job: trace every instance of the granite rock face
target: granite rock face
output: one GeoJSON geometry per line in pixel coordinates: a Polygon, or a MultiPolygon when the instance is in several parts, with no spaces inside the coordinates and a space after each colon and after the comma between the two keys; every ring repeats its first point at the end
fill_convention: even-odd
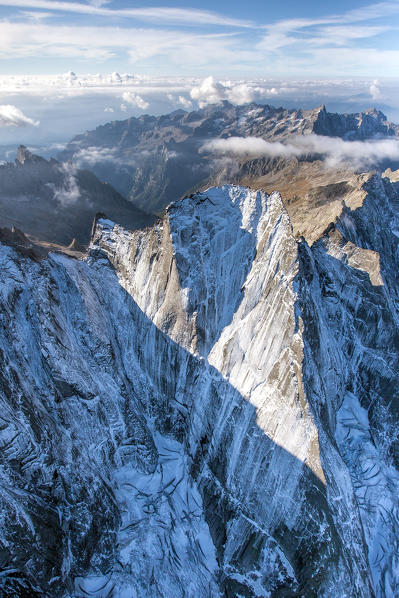
{"type": "Polygon", "coordinates": [[[1,527],[2,591],[5,596],[92,597],[288,597],[386,597],[398,593],[398,446],[399,284],[397,268],[399,253],[398,184],[376,175],[368,178],[356,205],[344,206],[314,243],[294,237],[290,218],[279,195],[232,186],[213,188],[171,204],[163,218],[147,230],[129,231],[107,219],[98,219],[85,262],[54,254],[38,264],[5,245],[0,246],[1,454],[1,527]]]}

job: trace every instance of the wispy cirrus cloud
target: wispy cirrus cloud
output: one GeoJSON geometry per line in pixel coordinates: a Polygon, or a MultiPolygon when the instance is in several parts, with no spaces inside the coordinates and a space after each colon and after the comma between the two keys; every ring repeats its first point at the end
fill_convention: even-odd
{"type": "Polygon", "coordinates": [[[390,47],[380,41],[384,34],[393,36],[399,27],[398,20],[391,17],[399,12],[399,2],[382,2],[339,14],[326,14],[312,18],[296,18],[275,20],[266,22],[230,17],[211,10],[161,6],[149,6],[130,8],[112,8],[112,4],[94,0],[88,3],[58,0],[0,0],[0,9],[8,7],[7,20],[0,21],[0,58],[23,62],[23,58],[33,58],[40,62],[50,57],[57,60],[75,59],[88,64],[116,62],[126,70],[129,63],[134,64],[144,72],[149,67],[152,73],[175,72],[197,75],[206,71],[219,75],[214,69],[222,69],[225,77],[253,73],[286,76],[296,76],[305,71],[313,76],[340,76],[351,75],[376,77],[395,76],[399,59],[399,45],[393,42],[390,47]],[[46,21],[47,15],[53,15],[50,26],[46,21]],[[15,12],[10,16],[11,7],[15,12]]]}
{"type": "Polygon", "coordinates": [[[130,62],[143,63],[154,57],[167,57],[169,64],[189,67],[209,64],[216,56],[230,64],[239,60],[254,60],[252,51],[238,48],[230,35],[218,34],[194,34],[185,30],[177,31],[165,29],[82,26],[36,24],[30,23],[12,23],[2,21],[0,25],[0,58],[11,59],[27,57],[58,57],[92,59],[100,61],[117,57],[119,52],[124,52],[128,55],[130,62]]]}
{"type": "Polygon", "coordinates": [[[88,3],[96,7],[102,7],[103,5],[110,4],[108,3],[112,0],[88,0],[88,3]]]}
{"type": "Polygon", "coordinates": [[[380,2],[362,6],[361,8],[351,9],[345,13],[347,20],[354,22],[393,16],[399,14],[399,4],[396,0],[390,1],[380,2]]]}
{"type": "Polygon", "coordinates": [[[311,19],[297,18],[280,20],[264,27],[266,32],[256,44],[257,49],[274,60],[274,67],[281,68],[283,62],[290,55],[291,61],[285,72],[297,70],[305,66],[311,72],[332,72],[334,65],[339,68],[342,74],[348,72],[361,74],[370,69],[369,56],[373,54],[372,66],[379,64],[382,71],[394,73],[394,64],[398,57],[398,45],[394,44],[391,49],[381,48],[375,51],[379,44],[376,40],[381,34],[399,31],[399,21],[390,17],[399,14],[399,2],[381,2],[358,9],[311,19]],[[341,50],[347,53],[344,61],[341,50]],[[324,61],[328,53],[330,60],[324,61]],[[377,18],[377,24],[372,23],[377,18]]]}
{"type": "Polygon", "coordinates": [[[195,26],[204,25],[222,25],[241,28],[276,28],[280,31],[296,31],[314,26],[355,23],[399,14],[399,6],[397,1],[375,3],[363,6],[362,8],[349,10],[343,13],[314,19],[296,18],[277,21],[273,20],[271,24],[256,22],[246,19],[232,18],[214,11],[203,9],[157,6],[126,8],[120,8],[116,9],[108,7],[110,0],[90,0],[86,3],[73,1],[53,0],[0,0],[0,6],[6,6],[17,8],[44,10],[59,12],[91,15],[127,19],[134,19],[146,21],[155,21],[163,23],[182,23],[195,26]]]}
{"type": "Polygon", "coordinates": [[[165,23],[175,23],[193,26],[208,25],[206,26],[214,25],[245,28],[257,27],[249,21],[231,18],[212,11],[189,8],[159,7],[161,6],[120,9],[113,9],[103,6],[109,3],[99,0],[95,0],[87,4],[76,2],[68,2],[56,0],[0,0],[0,6],[9,6],[15,8],[22,8],[46,10],[57,12],[63,12],[108,17],[165,23]]]}

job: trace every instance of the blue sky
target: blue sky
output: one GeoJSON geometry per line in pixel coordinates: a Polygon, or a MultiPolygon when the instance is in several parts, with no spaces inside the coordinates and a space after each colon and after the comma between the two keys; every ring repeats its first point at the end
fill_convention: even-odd
{"type": "Polygon", "coordinates": [[[330,111],[355,112],[374,106],[383,110],[391,120],[399,122],[399,0],[373,3],[360,0],[336,0],[332,8],[320,1],[268,0],[174,1],[158,0],[155,4],[116,0],[0,0],[0,106],[1,156],[17,143],[56,144],[64,142],[73,135],[107,121],[145,113],[162,114],[177,108],[191,109],[226,99],[238,105],[252,101],[288,107],[310,108],[325,103],[330,111]]]}
{"type": "Polygon", "coordinates": [[[116,71],[176,75],[254,76],[335,77],[352,76],[399,77],[399,0],[376,3],[337,0],[332,7],[320,2],[270,1],[192,1],[188,3],[177,0],[173,3],[160,0],[153,6],[132,1],[10,0],[0,1],[0,73],[58,73],[70,70],[82,72],[116,71]]]}

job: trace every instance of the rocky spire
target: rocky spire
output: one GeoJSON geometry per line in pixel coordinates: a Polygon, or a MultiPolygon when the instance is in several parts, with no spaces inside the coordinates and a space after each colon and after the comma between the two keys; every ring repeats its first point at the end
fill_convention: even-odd
{"type": "Polygon", "coordinates": [[[22,145],[21,144],[18,148],[17,152],[16,163],[23,164],[30,162],[45,162],[44,158],[43,158],[32,153],[26,146],[22,145]]]}

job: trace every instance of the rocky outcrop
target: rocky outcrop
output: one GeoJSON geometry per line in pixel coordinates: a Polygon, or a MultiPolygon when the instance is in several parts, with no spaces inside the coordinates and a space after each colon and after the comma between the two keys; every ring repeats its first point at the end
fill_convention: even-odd
{"type": "MultiPolygon", "coordinates": [[[[33,154],[26,146],[22,145],[18,147],[17,152],[16,160],[15,162],[17,166],[32,163],[40,164],[45,165],[47,161],[41,157],[33,154]]],[[[52,164],[56,161],[52,160],[52,164]]]]}
{"type": "Polygon", "coordinates": [[[45,254],[36,246],[31,243],[24,233],[15,227],[12,227],[11,230],[5,227],[0,228],[0,242],[6,245],[13,247],[21,255],[30,257],[34,260],[39,261],[45,254]]]}
{"type": "Polygon", "coordinates": [[[398,298],[398,185],[375,175],[364,181],[363,196],[350,206],[345,204],[313,244],[293,236],[291,221],[279,195],[232,186],[211,189],[176,202],[152,228],[131,232],[103,217],[97,220],[88,257],[84,262],[56,254],[39,263],[18,256],[11,247],[1,246],[1,450],[3,595],[86,596],[214,597],[219,596],[385,597],[397,594],[397,429],[399,339],[398,298]]]}

